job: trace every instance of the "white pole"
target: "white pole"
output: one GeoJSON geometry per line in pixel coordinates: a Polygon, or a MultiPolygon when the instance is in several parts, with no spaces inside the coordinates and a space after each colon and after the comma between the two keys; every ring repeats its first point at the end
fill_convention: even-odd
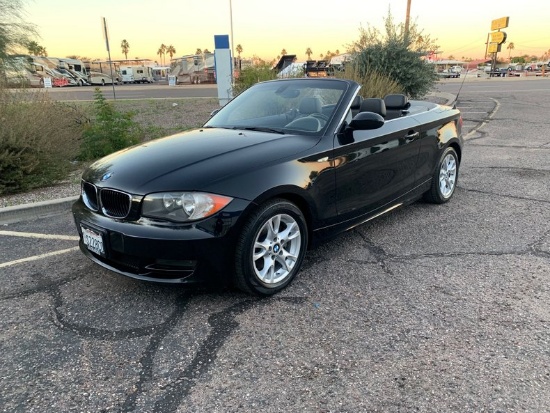
{"type": "Polygon", "coordinates": [[[229,0],[230,12],[230,37],[231,35],[230,42],[230,46],[231,66],[231,84],[233,85],[234,80],[233,78],[234,68],[233,47],[233,27],[232,6],[232,0],[229,0]]]}

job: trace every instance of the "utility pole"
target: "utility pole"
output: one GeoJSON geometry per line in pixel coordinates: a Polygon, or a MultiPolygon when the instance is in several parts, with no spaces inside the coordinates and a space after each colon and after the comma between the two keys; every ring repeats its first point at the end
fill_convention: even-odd
{"type": "Polygon", "coordinates": [[[409,34],[410,16],[411,0],[407,0],[406,21],[405,19],[405,37],[408,41],[409,34]]]}

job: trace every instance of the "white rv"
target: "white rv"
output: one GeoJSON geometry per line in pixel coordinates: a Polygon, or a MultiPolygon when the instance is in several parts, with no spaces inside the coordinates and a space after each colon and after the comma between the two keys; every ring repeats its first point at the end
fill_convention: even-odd
{"type": "Polygon", "coordinates": [[[152,68],[147,66],[128,66],[124,67],[121,67],[120,72],[123,83],[151,83],[154,81],[152,68]]]}
{"type": "Polygon", "coordinates": [[[59,66],[70,72],[77,80],[77,84],[80,86],[87,84],[89,84],[89,74],[84,64],[81,60],[68,58],[58,58],[59,66]]]}

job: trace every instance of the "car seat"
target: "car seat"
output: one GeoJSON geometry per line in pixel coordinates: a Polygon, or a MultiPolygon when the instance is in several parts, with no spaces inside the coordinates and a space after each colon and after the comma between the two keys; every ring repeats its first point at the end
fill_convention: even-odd
{"type": "Polygon", "coordinates": [[[372,112],[378,114],[384,118],[386,118],[387,112],[385,103],[383,99],[379,98],[367,98],[362,100],[360,107],[360,112],[372,112]]]}
{"type": "Polygon", "coordinates": [[[401,94],[389,94],[384,97],[384,101],[386,108],[386,120],[398,118],[403,116],[407,114],[410,106],[408,99],[405,95],[401,94]]]}
{"type": "Polygon", "coordinates": [[[304,97],[301,101],[299,105],[299,110],[300,114],[305,115],[309,115],[313,113],[322,113],[322,105],[321,100],[317,97],[304,97]]]}

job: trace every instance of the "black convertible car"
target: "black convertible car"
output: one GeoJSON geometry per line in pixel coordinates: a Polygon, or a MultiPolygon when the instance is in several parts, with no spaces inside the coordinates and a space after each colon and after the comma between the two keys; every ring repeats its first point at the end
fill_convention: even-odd
{"type": "Polygon", "coordinates": [[[202,128],[145,143],[108,156],[92,164],[83,174],[81,197],[72,207],[81,249],[94,262],[117,273],[142,280],[170,283],[190,283],[209,280],[230,281],[243,290],[262,295],[274,294],[287,286],[299,270],[307,249],[318,241],[363,223],[422,197],[434,203],[444,203],[452,197],[456,187],[463,143],[461,133],[462,120],[459,110],[424,101],[409,101],[405,95],[389,95],[382,99],[362,99],[359,95],[360,85],[349,80],[304,78],[272,81],[257,84],[237,97],[216,113],[202,128]]]}

